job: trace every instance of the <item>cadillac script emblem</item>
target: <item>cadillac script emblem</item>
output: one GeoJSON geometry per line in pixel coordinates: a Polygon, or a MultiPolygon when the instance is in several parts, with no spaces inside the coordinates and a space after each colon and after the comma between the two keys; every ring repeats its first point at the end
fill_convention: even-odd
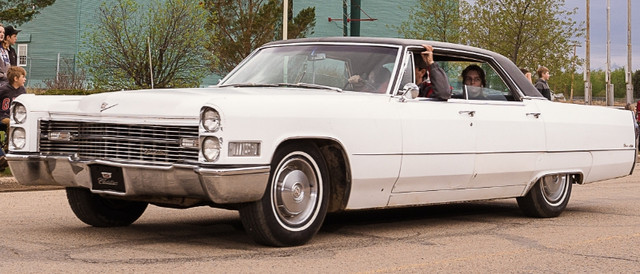
{"type": "Polygon", "coordinates": [[[103,102],[100,107],[100,112],[102,112],[113,107],[117,106],[119,104],[114,104],[110,105],[106,102],[103,102]]]}
{"type": "Polygon", "coordinates": [[[108,185],[115,186],[119,183],[113,180],[112,179],[112,173],[110,172],[101,172],[101,177],[98,178],[98,184],[103,185],[108,185]]]}

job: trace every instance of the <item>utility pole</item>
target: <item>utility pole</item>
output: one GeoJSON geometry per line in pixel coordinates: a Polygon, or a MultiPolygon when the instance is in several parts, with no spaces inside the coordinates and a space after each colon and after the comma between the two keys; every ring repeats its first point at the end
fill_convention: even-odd
{"type": "Polygon", "coordinates": [[[585,62],[584,81],[585,81],[584,86],[584,98],[586,106],[592,104],[592,94],[590,76],[590,36],[590,0],[586,0],[586,43],[585,41],[586,47],[586,58],[585,62]]]}
{"type": "Polygon", "coordinates": [[[286,40],[287,40],[288,36],[288,7],[289,1],[287,0],[283,0],[283,38],[281,39],[286,40]]]}
{"type": "Polygon", "coordinates": [[[606,72],[605,76],[607,84],[606,85],[606,102],[607,106],[614,106],[614,89],[611,83],[611,72],[610,68],[611,64],[610,51],[610,42],[611,44],[610,35],[610,0],[607,0],[607,33],[606,54],[607,58],[606,65],[606,72]]]}
{"type": "Polygon", "coordinates": [[[348,18],[349,20],[348,13],[348,7],[347,0],[343,0],[343,36],[349,36],[348,27],[348,18]]]}
{"type": "Polygon", "coordinates": [[[154,84],[153,69],[151,51],[150,37],[149,36],[147,37],[148,47],[149,63],[150,75],[151,85],[151,89],[154,89],[154,84]]]}
{"type": "Polygon", "coordinates": [[[631,104],[634,100],[633,96],[634,92],[633,93],[632,74],[632,55],[631,32],[631,0],[628,0],[628,38],[627,68],[625,76],[626,84],[626,91],[627,103],[631,104]]]}
{"type": "Polygon", "coordinates": [[[360,17],[361,4],[361,0],[351,0],[350,26],[351,28],[350,32],[350,36],[360,36],[360,23],[361,15],[360,17]]]}
{"type": "Polygon", "coordinates": [[[571,77],[570,92],[570,102],[573,103],[574,87],[575,68],[576,61],[575,63],[576,56],[577,44],[574,44],[573,58],[572,63],[571,77]]]}
{"type": "Polygon", "coordinates": [[[337,21],[342,21],[343,36],[360,36],[360,21],[376,21],[376,18],[371,18],[367,13],[362,10],[361,4],[361,0],[349,0],[351,5],[349,14],[349,5],[348,0],[342,0],[343,15],[341,19],[334,18],[328,17],[328,22],[337,21]],[[361,13],[368,17],[363,20],[361,17],[361,13]]]}

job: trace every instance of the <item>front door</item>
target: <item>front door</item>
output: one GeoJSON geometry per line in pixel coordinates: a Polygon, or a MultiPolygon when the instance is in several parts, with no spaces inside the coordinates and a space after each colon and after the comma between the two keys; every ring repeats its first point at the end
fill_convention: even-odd
{"type": "Polygon", "coordinates": [[[393,194],[402,193],[430,191],[458,188],[469,184],[474,167],[475,155],[476,130],[473,124],[473,110],[470,105],[463,100],[457,99],[451,99],[447,101],[435,101],[431,99],[420,99],[415,101],[411,100],[400,104],[400,112],[402,116],[402,163],[399,178],[393,190],[393,194]]]}

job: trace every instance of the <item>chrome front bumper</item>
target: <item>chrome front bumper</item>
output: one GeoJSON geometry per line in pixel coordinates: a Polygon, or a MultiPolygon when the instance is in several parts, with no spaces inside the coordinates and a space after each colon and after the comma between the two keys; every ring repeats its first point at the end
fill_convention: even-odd
{"type": "Polygon", "coordinates": [[[178,197],[193,198],[211,201],[220,204],[251,202],[261,199],[268,183],[270,166],[259,166],[226,168],[213,168],[182,164],[175,164],[167,166],[159,166],[123,163],[110,161],[98,160],[87,161],[77,160],[67,157],[13,154],[6,155],[11,171],[18,182],[24,185],[58,185],[66,187],[82,187],[90,189],[94,193],[130,197],[178,197]],[[121,168],[125,186],[125,192],[93,189],[90,171],[90,166],[95,164],[121,168]]]}

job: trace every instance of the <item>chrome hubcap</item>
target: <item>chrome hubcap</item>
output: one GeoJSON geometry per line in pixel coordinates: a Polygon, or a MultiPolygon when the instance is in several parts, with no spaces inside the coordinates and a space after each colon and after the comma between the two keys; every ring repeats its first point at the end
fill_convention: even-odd
{"type": "Polygon", "coordinates": [[[561,203],[563,201],[569,182],[567,174],[557,174],[555,175],[548,175],[542,178],[540,186],[543,194],[544,198],[549,204],[554,205],[561,203]]]}
{"type": "Polygon", "coordinates": [[[300,226],[305,224],[309,220],[318,204],[318,182],[315,168],[305,158],[298,156],[290,158],[281,165],[274,178],[274,186],[272,190],[273,204],[275,212],[283,223],[288,226],[300,226]]]}

